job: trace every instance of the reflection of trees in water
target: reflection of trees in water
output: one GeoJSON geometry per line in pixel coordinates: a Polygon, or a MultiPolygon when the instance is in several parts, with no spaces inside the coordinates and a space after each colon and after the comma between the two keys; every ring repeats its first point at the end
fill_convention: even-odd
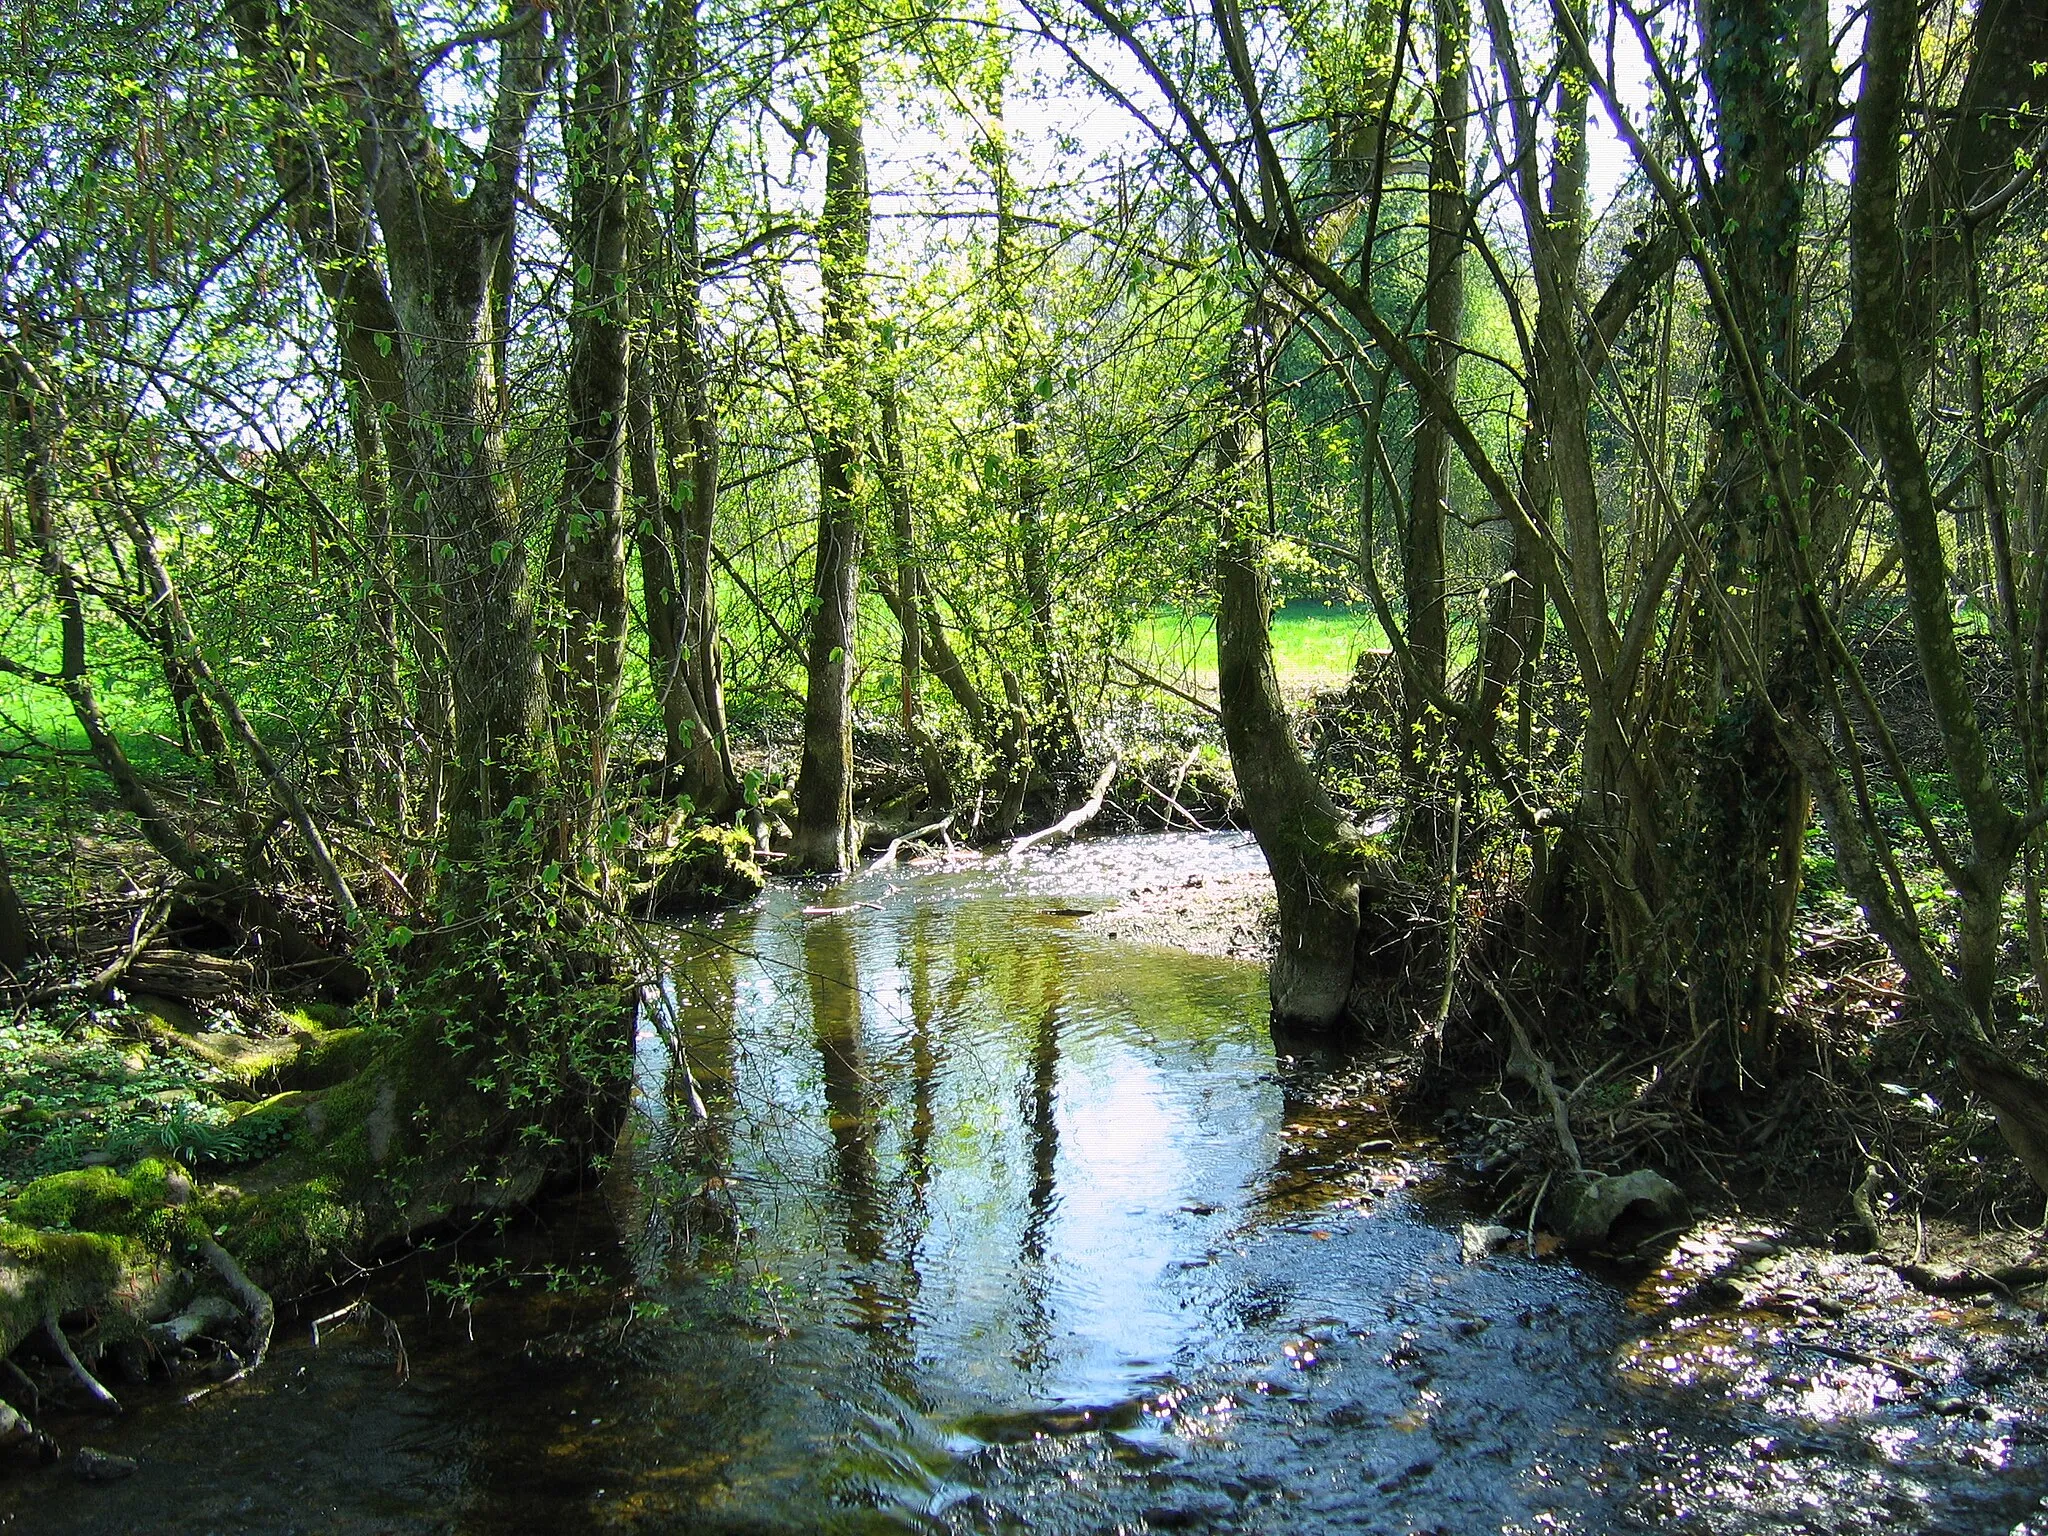
{"type": "Polygon", "coordinates": [[[643,1102],[636,1126],[646,1142],[632,1162],[632,1187],[621,1193],[627,1205],[622,1225],[641,1234],[633,1258],[642,1281],[651,1280],[675,1254],[693,1258],[705,1242],[731,1238],[739,1227],[728,1183],[732,1165],[733,1017],[739,980],[737,955],[713,946],[675,965],[670,976],[643,1001],[665,1046],[659,1089],[643,1102]]]}
{"type": "Polygon", "coordinates": [[[903,1286],[906,1316],[913,1311],[922,1286],[921,1257],[929,1220],[929,1191],[933,1171],[931,1152],[935,1123],[935,1095],[939,1056],[934,1037],[935,1025],[932,974],[936,919],[931,909],[920,905],[912,914],[900,960],[908,980],[910,1097],[910,1122],[904,1148],[904,1197],[901,1210],[903,1286]]]}
{"type": "Polygon", "coordinates": [[[1059,1149],[1057,1117],[1061,1014],[1064,1004],[1060,967],[1055,956],[1034,956],[1040,994],[1030,1037],[1028,1085],[1023,1106],[1032,1177],[1019,1247],[1018,1277],[1022,1291],[1014,1362],[1024,1371],[1041,1371],[1051,1363],[1052,1316],[1048,1301],[1052,1277],[1047,1251],[1050,1222],[1056,1208],[1059,1149]]]}
{"type": "Polygon", "coordinates": [[[882,1253],[882,1233],[876,1187],[872,1108],[866,1062],[858,962],[851,921],[836,916],[811,923],[804,933],[804,957],[813,1035],[821,1063],[829,1134],[834,1148],[834,1182],[842,1204],[845,1249],[862,1264],[873,1263],[882,1253]]]}

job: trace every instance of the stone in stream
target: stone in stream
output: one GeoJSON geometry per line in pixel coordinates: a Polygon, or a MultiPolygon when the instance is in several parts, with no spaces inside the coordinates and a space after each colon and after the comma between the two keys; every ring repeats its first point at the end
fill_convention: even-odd
{"type": "Polygon", "coordinates": [[[36,1431],[27,1417],[6,1403],[0,1401],[0,1452],[11,1454],[27,1448],[34,1448],[45,1464],[55,1459],[57,1452],[56,1443],[47,1436],[36,1431]]]}
{"type": "Polygon", "coordinates": [[[102,1451],[92,1447],[82,1447],[74,1456],[72,1466],[74,1476],[80,1481],[90,1483],[107,1483],[122,1480],[134,1474],[138,1469],[138,1462],[132,1458],[102,1451]]]}
{"type": "Polygon", "coordinates": [[[1194,1493],[1177,1497],[1171,1502],[1149,1507],[1142,1512],[1147,1525],[1156,1530],[1180,1530],[1201,1529],[1229,1519],[1235,1512],[1233,1502],[1221,1495],[1194,1493]]]}
{"type": "Polygon", "coordinates": [[[1461,1261],[1466,1264],[1478,1262],[1514,1241],[1517,1235],[1513,1230],[1504,1226],[1467,1223],[1461,1228],[1461,1261]]]}
{"type": "Polygon", "coordinates": [[[1587,1174],[1567,1184],[1553,1199],[1550,1211],[1560,1237],[1569,1248],[1593,1248],[1610,1240],[1625,1223],[1643,1222],[1646,1231],[1668,1232],[1690,1225],[1693,1216],[1685,1195],[1671,1181],[1648,1169],[1623,1175],[1587,1174]]]}

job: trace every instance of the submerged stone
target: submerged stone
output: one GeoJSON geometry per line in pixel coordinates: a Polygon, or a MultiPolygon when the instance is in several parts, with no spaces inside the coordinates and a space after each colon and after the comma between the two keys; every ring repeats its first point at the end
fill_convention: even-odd
{"type": "Polygon", "coordinates": [[[102,1451],[92,1447],[83,1447],[74,1455],[72,1464],[73,1474],[80,1481],[91,1483],[102,1483],[118,1481],[133,1475],[138,1469],[138,1462],[133,1458],[102,1451]]]}

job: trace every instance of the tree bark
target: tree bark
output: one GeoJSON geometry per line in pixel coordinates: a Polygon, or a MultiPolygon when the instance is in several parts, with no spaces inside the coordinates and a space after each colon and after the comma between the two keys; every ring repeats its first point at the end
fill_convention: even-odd
{"type": "MultiPolygon", "coordinates": [[[[1423,365],[1446,397],[1455,397],[1463,328],[1466,201],[1464,181],[1470,89],[1469,0],[1434,0],[1436,97],[1431,133],[1423,365]]],[[[1402,758],[1411,775],[1421,770],[1429,714],[1426,698],[1443,690],[1447,679],[1448,637],[1445,583],[1445,527],[1450,508],[1451,438],[1440,418],[1423,411],[1413,433],[1410,484],[1401,569],[1408,642],[1420,675],[1404,680],[1402,758]]]]}
{"type": "Polygon", "coordinates": [[[16,977],[22,974],[35,947],[34,936],[24,907],[13,880],[11,867],[4,849],[0,849],[0,969],[16,977]]]}
{"type": "Polygon", "coordinates": [[[1352,985],[1360,917],[1357,831],[1345,823],[1300,751],[1280,690],[1271,639],[1263,496],[1254,490],[1255,467],[1265,447],[1260,428],[1272,338],[1266,306],[1253,302],[1233,348],[1214,454],[1220,496],[1217,589],[1218,690],[1225,737],[1248,821],[1268,864],[1278,897],[1280,945],[1270,967],[1269,985],[1274,1018],[1280,1024],[1327,1029],[1344,1020],[1352,985]]]}
{"type": "Polygon", "coordinates": [[[545,7],[524,5],[498,38],[498,72],[480,164],[467,193],[458,195],[422,92],[423,81],[389,0],[319,0],[306,11],[283,14],[268,0],[238,0],[232,13],[238,48],[277,107],[266,129],[279,186],[335,313],[337,329],[387,417],[387,442],[420,517],[429,581],[439,594],[452,730],[447,826],[451,906],[477,916],[503,905],[492,889],[505,876],[520,884],[535,871],[536,843],[524,835],[549,755],[545,694],[525,543],[504,441],[503,321],[512,267],[510,250],[529,119],[555,63],[559,44],[545,7]],[[380,272],[367,231],[370,213],[383,240],[380,272]],[[306,113],[307,101],[324,102],[333,112],[306,113]]]}
{"type": "Polygon", "coordinates": [[[1865,85],[1857,114],[1850,212],[1852,324],[1860,377],[1892,504],[1916,652],[1955,790],[1969,826],[1970,857],[1960,882],[1954,980],[1928,954],[1915,922],[1890,911],[1884,886],[1867,876],[1859,901],[1941,1023],[1965,1080],[1993,1105],[2002,1131],[2039,1185],[2048,1191],[2048,1085],[2005,1055],[1991,1035],[1991,1005],[2004,891],[2027,828],[2003,800],[1954,632],[1939,514],[1908,391],[1909,370],[1899,332],[1907,279],[1899,237],[1899,137],[1917,35],[1917,11],[1911,0],[1874,0],[1869,21],[1865,85]]]}
{"type": "Polygon", "coordinates": [[[742,798],[730,755],[721,672],[714,544],[721,458],[718,415],[702,318],[701,190],[706,146],[699,96],[702,61],[698,0],[672,0],[667,31],[674,85],[669,109],[671,194],[666,249],[665,321],[655,332],[660,346],[660,423],[670,487],[661,507],[674,575],[675,628],[665,650],[673,692],[689,701],[688,732],[668,728],[667,765],[692,803],[707,815],[723,814],[742,798]]]}
{"type": "Polygon", "coordinates": [[[1025,253],[1016,208],[1017,191],[1003,130],[1002,81],[993,90],[994,131],[988,143],[996,214],[993,271],[1009,407],[1011,447],[1010,470],[1021,591],[1036,699],[1030,753],[1040,770],[1057,783],[1066,781],[1081,763],[1081,743],[1067,668],[1059,652],[1055,623],[1052,537],[1038,423],[1037,371],[1042,361],[1033,342],[1033,324],[1023,268],[1025,253]]]}
{"type": "Polygon", "coordinates": [[[925,775],[928,809],[941,812],[953,809],[956,794],[944,758],[925,722],[922,702],[923,644],[922,634],[923,576],[917,554],[914,498],[905,464],[898,396],[893,380],[883,387],[880,416],[883,457],[883,487],[891,515],[892,542],[897,571],[897,600],[891,604],[899,623],[900,708],[903,727],[925,775]]]}
{"type": "Polygon", "coordinates": [[[810,872],[839,872],[850,868],[856,853],[852,809],[851,680],[855,664],[858,565],[862,531],[859,476],[867,424],[868,324],[866,290],[871,214],[863,133],[864,101],[859,39],[849,0],[833,0],[828,15],[827,98],[819,121],[827,144],[825,200],[818,233],[824,300],[825,379],[820,394],[819,512],[802,754],[797,791],[798,820],[790,855],[792,868],[810,872]]]}
{"type": "Polygon", "coordinates": [[[568,246],[572,268],[569,357],[566,383],[567,451],[555,539],[565,623],[558,680],[563,746],[574,782],[565,784],[565,825],[571,850],[579,847],[607,786],[611,732],[623,662],[626,627],[624,492],[630,333],[627,270],[631,249],[632,99],[634,88],[633,18],[630,0],[579,0],[569,13],[576,72],[573,114],[563,133],[570,191],[568,246]]]}

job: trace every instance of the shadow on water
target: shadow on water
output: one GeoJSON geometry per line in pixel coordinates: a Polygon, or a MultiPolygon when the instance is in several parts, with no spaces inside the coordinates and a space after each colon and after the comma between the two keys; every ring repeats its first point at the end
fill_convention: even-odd
{"type": "Polygon", "coordinates": [[[1164,1529],[1361,1532],[2032,1530],[2043,1491],[2038,1327],[2009,1312],[1945,1320],[1873,1291],[1859,1351],[1827,1346],[1753,1282],[1743,1307],[1716,1312],[1690,1300],[1718,1257],[1706,1243],[1632,1293],[1569,1266],[1508,1254],[1467,1264],[1424,1145],[1384,1115],[1358,1062],[1268,1035],[1260,969],[1120,943],[1079,927],[1073,914],[1184,870],[1229,871],[1257,860],[1236,838],[1109,839],[1025,862],[863,876],[831,890],[775,891],[753,909],[675,937],[675,970],[642,1018],[637,1112],[603,1196],[557,1207],[517,1232],[404,1265],[359,1287],[381,1312],[312,1346],[302,1320],[259,1380],[184,1408],[166,1391],[118,1425],[58,1424],[68,1439],[138,1456],[137,1476],[107,1488],[27,1475],[0,1487],[0,1526],[20,1530],[418,1532],[919,1530],[1069,1532],[1164,1529]],[[410,1374],[400,1382],[386,1317],[403,1337],[410,1374]]]}

